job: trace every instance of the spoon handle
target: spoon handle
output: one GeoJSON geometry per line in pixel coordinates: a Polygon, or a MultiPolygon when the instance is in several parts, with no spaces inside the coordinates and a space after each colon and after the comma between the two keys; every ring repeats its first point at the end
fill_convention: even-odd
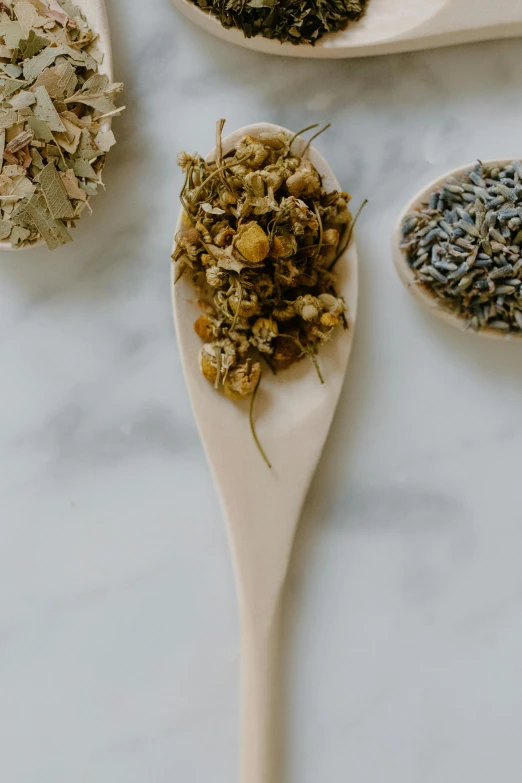
{"type": "Polygon", "coordinates": [[[281,600],[279,600],[273,614],[269,620],[260,622],[245,610],[243,613],[241,635],[242,658],[241,667],[241,766],[240,783],[277,783],[279,776],[279,743],[278,696],[280,680],[280,662],[281,600]]]}

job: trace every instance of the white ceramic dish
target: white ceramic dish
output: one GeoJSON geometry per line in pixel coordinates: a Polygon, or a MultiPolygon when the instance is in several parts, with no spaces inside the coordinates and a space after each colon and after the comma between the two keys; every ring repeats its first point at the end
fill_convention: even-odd
{"type": "MultiPolygon", "coordinates": [[[[104,0],[75,0],[75,5],[81,10],[88,22],[91,29],[99,35],[99,49],[104,55],[103,61],[99,66],[99,72],[108,76],[111,81],[113,80],[113,66],[111,40],[108,19],[104,0]]],[[[0,242],[0,251],[14,251],[30,249],[45,246],[45,242],[42,238],[35,242],[25,245],[21,248],[14,248],[7,239],[0,242]]],[[[107,118],[102,124],[102,129],[106,130],[110,129],[112,123],[111,118],[107,118]]]]}
{"type": "Polygon", "coordinates": [[[284,44],[258,36],[247,40],[241,31],[234,29],[226,30],[216,18],[204,12],[188,0],[173,0],[174,5],[190,19],[208,32],[231,43],[264,53],[307,58],[347,58],[403,52],[490,39],[514,37],[522,34],[522,2],[518,0],[370,0],[366,16],[343,32],[326,36],[315,46],[284,44]]]}
{"type": "MultiPolygon", "coordinates": [[[[256,405],[256,418],[259,437],[273,465],[269,471],[257,450],[249,428],[248,403],[234,403],[215,391],[200,373],[198,358],[201,343],[192,326],[200,313],[191,282],[182,277],[173,288],[174,319],[185,377],[194,413],[226,517],[237,578],[242,632],[242,766],[241,783],[272,783],[274,715],[273,687],[282,594],[300,513],[336,409],[351,351],[357,307],[358,284],[356,247],[353,241],[338,263],[339,293],[345,298],[350,329],[337,334],[321,351],[318,357],[326,383],[321,385],[312,365],[307,360],[276,376],[265,373],[256,405]]],[[[225,155],[243,135],[283,129],[278,126],[262,123],[240,129],[222,141],[225,155]]],[[[340,189],[335,176],[322,156],[312,148],[308,154],[321,175],[326,189],[340,189]]]]}

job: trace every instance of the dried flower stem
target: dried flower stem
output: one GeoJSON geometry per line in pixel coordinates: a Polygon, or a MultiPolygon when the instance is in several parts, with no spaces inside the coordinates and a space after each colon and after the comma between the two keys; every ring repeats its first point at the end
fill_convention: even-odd
{"type": "Polygon", "coordinates": [[[331,123],[329,123],[325,126],[309,139],[301,156],[303,158],[305,157],[313,141],[321,135],[327,130],[331,127],[331,123]]]}
{"type": "Polygon", "coordinates": [[[282,333],[278,336],[292,340],[301,350],[301,355],[308,355],[313,363],[317,373],[319,379],[322,385],[325,383],[321,370],[313,349],[303,346],[299,339],[294,336],[286,333],[282,333]]]}
{"type": "Polygon", "coordinates": [[[289,142],[289,147],[290,151],[296,139],[300,137],[301,135],[310,130],[312,130],[318,127],[318,123],[315,123],[305,128],[294,134],[289,142]]]}
{"type": "Polygon", "coordinates": [[[261,373],[252,394],[250,404],[249,418],[251,430],[254,440],[261,455],[270,470],[272,466],[262,446],[257,434],[254,419],[254,408],[257,395],[260,385],[262,377],[261,373]]]}
{"type": "Polygon", "coordinates": [[[336,255],[334,259],[328,268],[329,271],[333,270],[338,261],[344,254],[350,245],[354,230],[357,222],[363,210],[368,203],[368,199],[365,199],[359,208],[357,212],[355,217],[350,224],[346,241],[343,243],[342,248],[336,255]]]}
{"type": "Polygon", "coordinates": [[[231,162],[227,164],[224,164],[213,171],[199,187],[196,192],[194,197],[194,201],[197,201],[202,190],[206,188],[209,182],[226,170],[228,170],[244,163],[249,159],[250,155],[247,155],[242,158],[236,161],[231,162]]]}
{"type": "Polygon", "coordinates": [[[216,379],[214,385],[215,390],[219,389],[221,375],[221,371],[222,361],[221,363],[222,347],[218,346],[215,351],[217,364],[216,379]]]}
{"type": "Polygon", "coordinates": [[[317,204],[314,200],[313,206],[319,225],[319,240],[317,246],[316,256],[320,256],[323,245],[324,235],[324,231],[323,224],[319,209],[317,204]]]}

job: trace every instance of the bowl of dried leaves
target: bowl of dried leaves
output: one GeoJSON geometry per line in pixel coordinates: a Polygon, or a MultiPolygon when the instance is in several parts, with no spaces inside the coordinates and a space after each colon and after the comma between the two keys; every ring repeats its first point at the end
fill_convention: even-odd
{"type": "Polygon", "coordinates": [[[77,5],[69,0],[17,0],[0,3],[0,192],[0,249],[17,249],[45,244],[52,250],[72,241],[71,230],[84,211],[91,211],[90,200],[103,185],[101,177],[107,153],[116,141],[110,127],[112,118],[123,110],[113,102],[123,86],[112,82],[112,63],[109,31],[103,0],[77,0],[77,5]]]}
{"type": "MultiPolygon", "coordinates": [[[[452,17],[450,7],[460,4],[450,0],[359,0],[288,0],[282,3],[275,0],[172,0],[173,4],[190,20],[209,33],[229,43],[269,54],[306,58],[343,58],[375,55],[410,50],[422,46],[447,43],[447,31],[462,20],[452,17]]],[[[459,9],[454,10],[459,18],[459,9]]]]}
{"type": "Polygon", "coordinates": [[[401,279],[415,297],[440,319],[451,325],[482,337],[497,339],[522,338],[522,163],[517,160],[495,160],[463,166],[435,180],[413,198],[401,214],[393,240],[393,250],[395,265],[401,279]]]}
{"type": "Polygon", "coordinates": [[[260,50],[282,54],[297,54],[297,47],[304,46],[311,51],[323,38],[346,30],[349,25],[363,19],[369,0],[331,0],[319,3],[315,0],[295,0],[285,3],[278,3],[273,0],[253,0],[249,2],[222,0],[174,0],[175,5],[188,17],[211,33],[237,44],[260,50]]]}
{"type": "Polygon", "coordinates": [[[215,395],[223,418],[232,428],[242,421],[243,411],[249,408],[253,434],[253,405],[261,380],[267,392],[265,401],[277,399],[277,405],[270,405],[273,430],[281,432],[299,414],[293,394],[308,396],[311,406],[320,405],[325,393],[338,394],[350,352],[357,301],[357,257],[352,238],[354,219],[349,208],[350,195],[343,191],[324,158],[300,135],[268,123],[253,124],[221,139],[224,121],[218,123],[216,148],[206,159],[197,154],[181,153],[178,160],[184,176],[180,213],[173,255],[174,309],[177,331],[191,394],[204,400],[215,395]]]}

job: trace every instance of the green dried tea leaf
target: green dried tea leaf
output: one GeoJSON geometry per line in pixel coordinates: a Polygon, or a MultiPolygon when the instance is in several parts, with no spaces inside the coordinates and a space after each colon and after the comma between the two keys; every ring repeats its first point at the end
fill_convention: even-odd
{"type": "Polygon", "coordinates": [[[32,91],[28,90],[23,90],[17,94],[10,99],[9,103],[11,107],[18,110],[32,106],[36,101],[36,96],[32,91]]]}
{"type": "Polygon", "coordinates": [[[56,131],[65,132],[65,127],[61,120],[59,115],[45,87],[41,86],[35,89],[35,93],[37,100],[37,105],[34,110],[34,114],[37,118],[45,121],[48,125],[51,131],[56,131]]]}
{"type": "Polygon", "coordinates": [[[117,111],[114,101],[114,96],[121,91],[122,85],[118,83],[111,84],[107,76],[102,74],[96,74],[86,81],[81,91],[67,100],[66,103],[77,102],[92,107],[100,115],[110,114],[117,111]]]}
{"type": "Polygon", "coordinates": [[[37,138],[47,142],[53,142],[53,135],[50,129],[48,124],[44,120],[33,117],[28,117],[28,123],[37,138]]]}
{"type": "Polygon", "coordinates": [[[36,21],[39,23],[49,23],[48,15],[49,13],[49,6],[40,0],[28,0],[36,9],[41,18],[41,19],[36,21]]]}
{"type": "Polygon", "coordinates": [[[25,240],[28,239],[31,234],[31,231],[23,226],[16,225],[12,227],[9,233],[10,238],[12,246],[15,247],[22,245],[25,240]]]}
{"type": "Polygon", "coordinates": [[[107,75],[103,74],[96,74],[89,78],[82,87],[81,94],[88,97],[97,97],[105,93],[108,89],[110,85],[110,81],[107,75]]]}
{"type": "Polygon", "coordinates": [[[74,216],[74,210],[67,194],[64,184],[53,163],[48,163],[41,172],[38,179],[49,210],[52,216],[57,219],[72,219],[74,216]]]}
{"type": "Polygon", "coordinates": [[[112,98],[107,95],[103,95],[98,97],[93,97],[85,96],[81,93],[77,94],[66,101],[66,103],[73,102],[79,103],[90,107],[95,110],[95,115],[102,115],[109,114],[117,110],[112,98]]]}
{"type": "Polygon", "coordinates": [[[28,38],[31,31],[38,16],[38,13],[36,9],[31,3],[26,0],[18,0],[14,6],[14,11],[23,33],[24,38],[28,38]]]}
{"type": "Polygon", "coordinates": [[[36,187],[33,182],[30,181],[28,177],[23,177],[16,185],[13,189],[13,194],[24,198],[29,197],[35,191],[36,187]]]}
{"type": "Polygon", "coordinates": [[[58,85],[60,92],[60,97],[64,96],[69,97],[74,94],[77,87],[78,81],[75,70],[70,63],[64,60],[64,61],[57,63],[54,70],[58,79],[58,85]]]}
{"type": "Polygon", "coordinates": [[[22,166],[16,165],[5,165],[3,172],[5,176],[10,178],[11,180],[15,180],[16,178],[20,178],[25,176],[25,170],[22,166]]]}
{"type": "Polygon", "coordinates": [[[17,123],[18,115],[16,111],[10,109],[1,113],[0,114],[0,129],[5,129],[10,127],[17,123]]]}
{"type": "Polygon", "coordinates": [[[34,87],[44,86],[52,99],[62,99],[65,97],[70,97],[74,92],[78,82],[74,69],[69,62],[62,60],[59,64],[57,63],[54,67],[46,68],[38,77],[34,84],[34,87]]]}
{"type": "Polygon", "coordinates": [[[98,63],[98,65],[102,64],[104,59],[104,54],[98,49],[94,47],[90,47],[89,52],[90,56],[98,63]]]}
{"type": "Polygon", "coordinates": [[[13,225],[10,221],[0,220],[0,240],[5,240],[10,236],[13,229],[13,225]]]}
{"type": "Polygon", "coordinates": [[[95,70],[97,66],[95,62],[86,51],[81,51],[65,44],[61,46],[64,50],[64,55],[68,57],[75,66],[79,67],[83,67],[89,70],[95,70]]]}
{"type": "Polygon", "coordinates": [[[72,169],[69,169],[65,172],[60,174],[65,189],[69,198],[82,201],[86,201],[87,196],[84,191],[80,188],[78,180],[72,169]]]}
{"type": "Polygon", "coordinates": [[[7,98],[14,93],[26,86],[26,82],[21,80],[9,79],[4,82],[4,86],[1,94],[2,100],[7,98]]]}
{"type": "Polygon", "coordinates": [[[69,0],[58,0],[59,4],[67,15],[71,18],[77,20],[81,20],[81,13],[80,9],[69,0]]]}
{"type": "Polygon", "coordinates": [[[30,151],[32,159],[32,164],[35,168],[40,169],[44,168],[43,158],[35,147],[31,147],[30,151]]]}
{"type": "Polygon", "coordinates": [[[66,47],[62,46],[49,46],[39,54],[25,62],[23,68],[24,78],[29,82],[35,81],[42,71],[53,64],[58,57],[64,55],[66,51],[66,47]]]}
{"type": "Polygon", "coordinates": [[[20,41],[24,36],[24,34],[19,22],[12,21],[10,22],[5,22],[0,24],[0,37],[4,37],[5,44],[8,48],[13,50],[18,49],[20,41]]]}
{"type": "Polygon", "coordinates": [[[72,241],[72,238],[63,222],[53,218],[48,209],[45,201],[43,197],[38,195],[33,195],[25,206],[24,211],[27,218],[41,235],[44,239],[49,249],[53,250],[72,241]]]}
{"type": "Polygon", "coordinates": [[[81,137],[81,129],[66,119],[62,117],[62,120],[66,128],[66,133],[55,133],[55,140],[59,145],[61,147],[71,154],[75,153],[78,147],[81,137]]]}
{"type": "Polygon", "coordinates": [[[27,39],[21,40],[19,46],[21,54],[24,59],[28,59],[33,57],[40,53],[49,43],[48,39],[42,37],[37,35],[34,30],[31,30],[28,35],[27,39]]]}
{"type": "Polygon", "coordinates": [[[108,152],[116,142],[113,132],[110,130],[105,131],[100,131],[96,136],[94,140],[98,148],[104,152],[108,152]]]}
{"type": "Polygon", "coordinates": [[[98,187],[96,183],[88,181],[90,182],[81,183],[80,187],[82,188],[89,197],[96,196],[98,191],[98,187]]]}
{"type": "Polygon", "coordinates": [[[74,173],[77,177],[96,180],[97,178],[96,172],[88,161],[82,158],[78,158],[74,163],[73,169],[74,173]]]}
{"type": "Polygon", "coordinates": [[[92,115],[85,115],[81,118],[72,112],[68,111],[60,112],[61,120],[67,120],[81,129],[85,128],[90,129],[93,125],[93,120],[92,115]]]}
{"type": "Polygon", "coordinates": [[[82,129],[81,137],[78,151],[80,156],[90,161],[104,154],[103,151],[98,148],[87,129],[82,129]]]}
{"type": "Polygon", "coordinates": [[[3,130],[0,130],[0,174],[1,174],[3,167],[4,163],[3,158],[6,142],[6,133],[5,129],[1,129],[3,130]]]}
{"type": "Polygon", "coordinates": [[[11,63],[6,65],[2,63],[1,67],[4,73],[6,73],[9,77],[13,79],[17,79],[22,74],[22,70],[20,66],[11,63]]]}

